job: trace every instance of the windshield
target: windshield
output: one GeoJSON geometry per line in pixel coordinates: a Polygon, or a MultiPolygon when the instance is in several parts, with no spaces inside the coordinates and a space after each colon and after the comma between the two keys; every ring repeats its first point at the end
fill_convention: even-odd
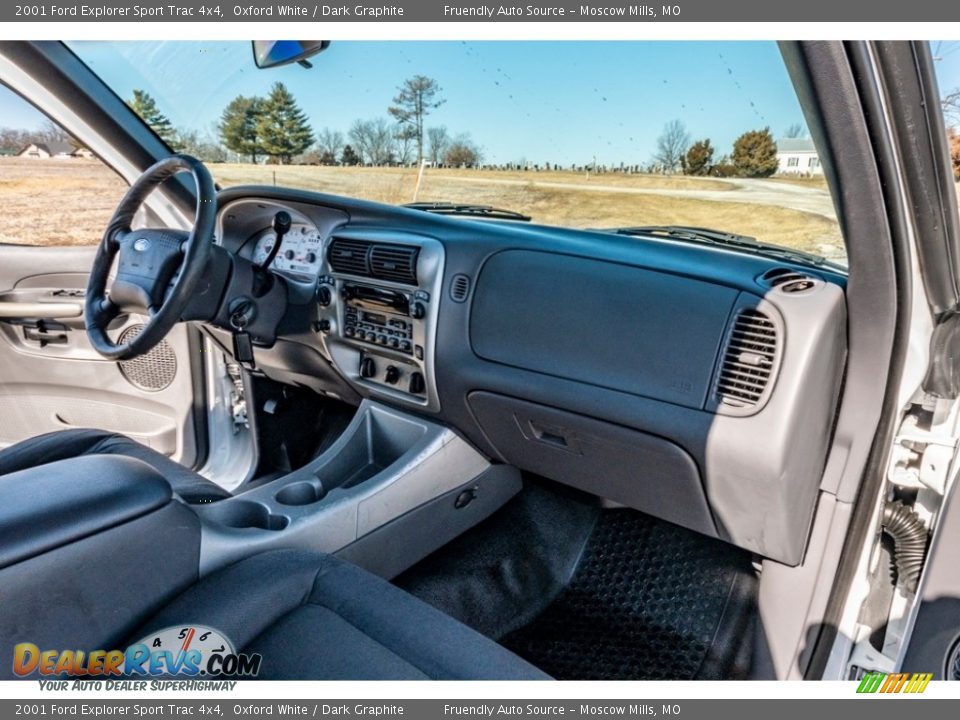
{"type": "Polygon", "coordinates": [[[845,263],[844,247],[820,160],[776,44],[760,42],[337,42],[311,60],[312,70],[294,64],[263,71],[255,68],[249,42],[73,42],[69,46],[172,146],[206,160],[220,185],[273,184],[398,204],[423,203],[482,204],[528,216],[536,223],[583,228],[694,226],[745,236],[845,263]]]}

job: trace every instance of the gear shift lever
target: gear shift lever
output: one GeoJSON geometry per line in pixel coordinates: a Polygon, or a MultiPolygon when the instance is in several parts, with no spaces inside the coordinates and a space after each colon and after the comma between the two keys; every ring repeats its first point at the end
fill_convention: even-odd
{"type": "Polygon", "coordinates": [[[274,277],[268,270],[278,253],[284,237],[291,227],[292,221],[290,214],[284,211],[279,211],[274,215],[272,226],[275,236],[274,242],[268,255],[262,264],[255,267],[253,291],[255,297],[259,297],[266,293],[273,285],[274,277]]]}
{"type": "Polygon", "coordinates": [[[290,230],[292,223],[291,215],[284,211],[279,211],[274,215],[272,226],[275,236],[275,240],[270,252],[261,266],[262,269],[268,270],[279,251],[284,236],[290,230]]]}

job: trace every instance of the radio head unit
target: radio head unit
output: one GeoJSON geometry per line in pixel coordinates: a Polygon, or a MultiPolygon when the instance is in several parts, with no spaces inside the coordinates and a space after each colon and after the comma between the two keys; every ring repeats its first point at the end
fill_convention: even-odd
{"type": "Polygon", "coordinates": [[[317,320],[326,353],[340,372],[363,394],[412,404],[431,410],[440,409],[434,367],[434,349],[443,273],[444,252],[442,244],[434,238],[391,231],[341,228],[334,234],[325,254],[317,287],[317,320]]]}

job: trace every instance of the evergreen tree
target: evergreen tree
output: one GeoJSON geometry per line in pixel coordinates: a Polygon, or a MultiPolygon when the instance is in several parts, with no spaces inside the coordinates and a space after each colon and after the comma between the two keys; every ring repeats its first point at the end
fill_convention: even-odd
{"type": "Polygon", "coordinates": [[[416,140],[417,152],[417,164],[420,165],[424,157],[424,121],[427,115],[445,102],[440,96],[441,89],[436,80],[422,75],[417,75],[406,80],[398,90],[398,94],[393,100],[393,104],[388,108],[388,112],[397,122],[410,139],[416,140]]]}
{"type": "Polygon", "coordinates": [[[768,177],[774,174],[778,169],[777,147],[768,127],[761,130],[754,130],[743,133],[734,143],[733,156],[733,163],[739,175],[746,177],[768,177]]]}
{"type": "Polygon", "coordinates": [[[283,83],[277,82],[273,86],[269,95],[263,102],[262,112],[258,114],[256,126],[258,139],[264,152],[272,157],[279,159],[281,163],[289,163],[295,155],[301,154],[313,144],[314,136],[306,115],[300,108],[293,96],[283,83]]]}
{"type": "Polygon", "coordinates": [[[689,175],[701,176],[709,174],[713,164],[714,149],[708,138],[694,143],[686,153],[683,164],[685,173],[689,175]]]}
{"type": "Polygon", "coordinates": [[[240,95],[233,99],[224,110],[217,127],[224,145],[230,150],[243,156],[249,156],[251,163],[256,163],[258,155],[262,153],[257,131],[258,117],[262,113],[264,101],[260,98],[254,97],[247,97],[240,95]]]}
{"type": "Polygon", "coordinates": [[[127,104],[157,135],[175,150],[179,145],[176,132],[171,122],[160,110],[152,96],[142,90],[134,89],[133,94],[133,99],[127,104]]]}
{"type": "Polygon", "coordinates": [[[341,158],[341,164],[345,166],[355,166],[361,164],[361,158],[354,150],[351,145],[348,144],[344,146],[341,158]]]}

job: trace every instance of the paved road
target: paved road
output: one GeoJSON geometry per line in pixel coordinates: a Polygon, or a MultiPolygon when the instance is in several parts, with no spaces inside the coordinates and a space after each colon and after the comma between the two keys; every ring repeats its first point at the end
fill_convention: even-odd
{"type": "Polygon", "coordinates": [[[459,177],[456,182],[540,187],[555,189],[571,189],[612,193],[656,195],[724,202],[734,202],[777,206],[815,214],[834,221],[836,217],[829,191],[823,188],[807,187],[786,182],[756,179],[729,179],[711,178],[715,182],[720,182],[734,186],[729,190],[688,190],[664,188],[634,188],[603,184],[601,180],[594,182],[571,183],[546,181],[487,178],[469,178],[459,177]]]}

